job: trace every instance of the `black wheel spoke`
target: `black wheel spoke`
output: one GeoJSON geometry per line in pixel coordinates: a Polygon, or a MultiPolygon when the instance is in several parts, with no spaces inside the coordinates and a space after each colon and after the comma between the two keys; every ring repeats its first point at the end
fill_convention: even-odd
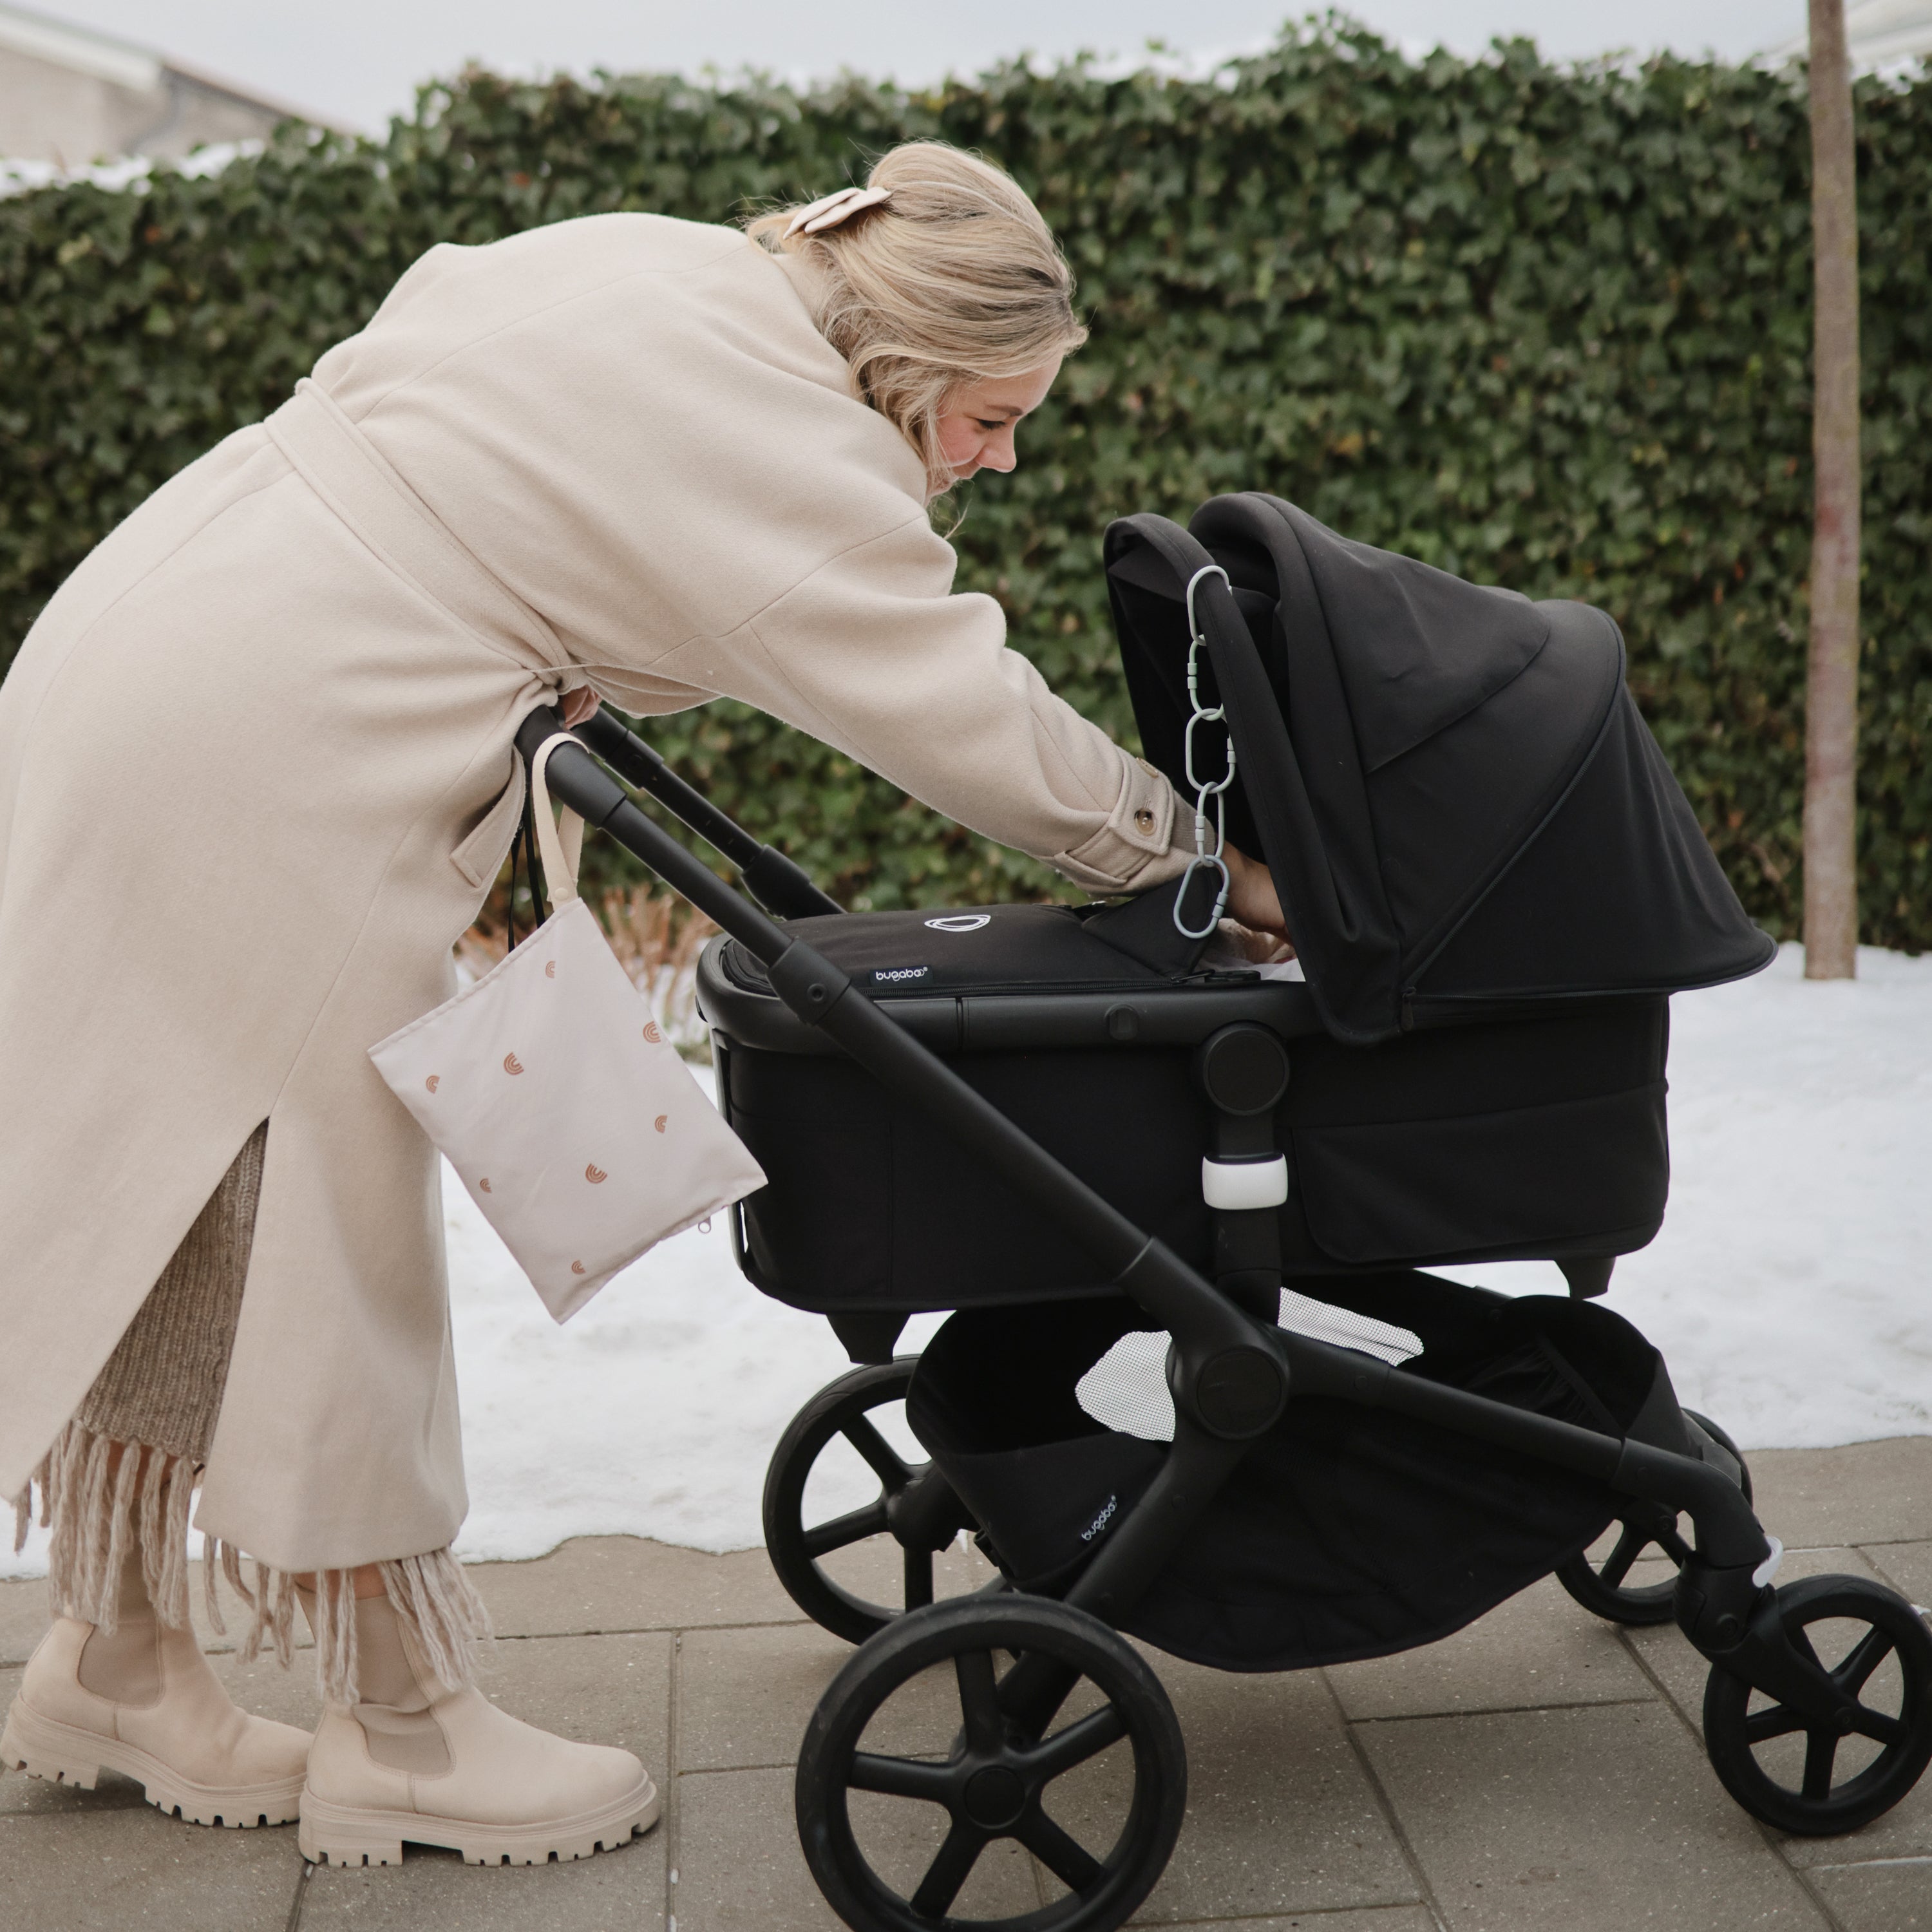
{"type": "Polygon", "coordinates": [[[1706,1684],[1702,1725],[1712,1766],[1729,1792],[1754,1818],[1798,1837],[1833,1837],[1862,1828],[1898,1805],[1932,1765],[1932,1642],[1919,1616],[1892,1590],[1863,1577],[1832,1575],[1800,1579],[1775,1592],[1777,1610],[1789,1654],[1776,1666],[1793,1684],[1810,1678],[1811,1686],[1792,1704],[1767,1698],[1720,1661],[1714,1664],[1706,1684]],[[1771,1738],[1803,1737],[1802,1774],[1796,1770],[1795,1743],[1774,1754],[1756,1749],[1771,1738]],[[1848,1760],[1838,1750],[1845,1738],[1862,1739],[1848,1760]],[[1818,1662],[1821,1652],[1838,1660],[1828,1671],[1818,1662]]]}
{"type": "Polygon", "coordinates": [[[1856,1698],[1874,1672],[1895,1648],[1895,1641],[1889,1633],[1874,1624],[1831,1674],[1841,1690],[1856,1698]]]}
{"type": "Polygon", "coordinates": [[[806,1732],[792,1784],[800,1843],[812,1876],[842,1916],[883,1932],[970,1920],[982,1932],[1017,1932],[1036,1925],[1089,1932],[1122,1922],[1148,1895],[1172,1852],[1186,1805],[1186,1754],[1171,1702],[1148,1663],[1120,1634],[1090,1613],[1051,1599],[1018,1592],[998,1597],[957,1596],[908,1613],[857,1651],[829,1685],[806,1732]],[[868,1752],[863,1746],[888,1710],[930,1720],[932,1686],[950,1670],[957,1687],[960,1727],[948,1748],[868,1752]],[[1131,1784],[1126,1818],[1101,1840],[1070,1808],[1078,1772],[1058,1786],[1052,1779],[1088,1762],[1131,1784]],[[972,1903],[987,1886],[981,1858],[994,1846],[1004,1883],[1006,1862],[1024,1851],[1028,1906],[972,1903]],[[890,1862],[878,1860],[860,1835],[878,1823],[894,1832],[890,1862]],[[912,1870],[899,1870],[906,1822],[925,1834],[912,1870]],[[1091,1684],[1052,1737],[1042,1732],[1076,1685],[1091,1684]]]}
{"type": "Polygon", "coordinates": [[[1653,1539],[1633,1526],[1626,1525],[1599,1573],[1601,1581],[1612,1589],[1621,1586],[1636,1558],[1653,1539]]]}
{"type": "Polygon", "coordinates": [[[888,1527],[886,1502],[881,1498],[868,1504],[803,1532],[801,1540],[805,1553],[814,1560],[869,1537],[884,1532],[888,1527]]]}
{"type": "Polygon", "coordinates": [[[878,1476],[889,1494],[895,1494],[910,1481],[912,1472],[866,1415],[856,1415],[842,1426],[842,1433],[878,1476]]]}
{"type": "Polygon", "coordinates": [[[965,1882],[986,1841],[984,1835],[973,1828],[955,1822],[910,1902],[914,1912],[937,1918],[946,1912],[965,1882]]]}
{"type": "Polygon", "coordinates": [[[1087,1888],[1101,1874],[1103,1868],[1073,1838],[1037,1807],[1018,1827],[1015,1834],[1025,1847],[1042,1862],[1060,1882],[1076,1894],[1087,1888]]]}
{"type": "Polygon", "coordinates": [[[1747,1716],[1744,1724],[1746,1742],[1754,1745],[1789,1735],[1805,1727],[1802,1715],[1786,1706],[1778,1705],[1747,1716]]]}
{"type": "Polygon", "coordinates": [[[1861,1706],[1855,1721],[1855,1730],[1858,1734],[1888,1745],[1904,1739],[1907,1728],[1902,1720],[1861,1706]]]}
{"type": "Polygon", "coordinates": [[[1690,1548],[1674,1526],[1659,1532],[1653,1539],[1657,1545],[1680,1569],[1689,1561],[1692,1554],[1690,1548]]]}
{"type": "Polygon", "coordinates": [[[929,1604],[934,1601],[934,1555],[929,1551],[907,1547],[904,1552],[903,1571],[904,1606],[908,1610],[929,1604]]]}
{"type": "Polygon", "coordinates": [[[1830,1796],[1838,1738],[1834,1734],[1817,1728],[1808,1731],[1801,1795],[1808,1800],[1822,1800],[1830,1796]]]}
{"type": "Polygon", "coordinates": [[[1005,1722],[1000,1706],[992,1654],[990,1651],[962,1651],[955,1656],[955,1666],[968,1748],[978,1754],[998,1750],[1005,1741],[1005,1722]]]}
{"type": "Polygon", "coordinates": [[[1056,1778],[1094,1756],[1126,1736],[1126,1722],[1118,1708],[1111,1703],[1070,1724],[1025,1754],[1023,1762],[1025,1776],[1043,1782],[1056,1778]]]}
{"type": "Polygon", "coordinates": [[[926,1762],[860,1752],[854,1754],[848,1780],[850,1788],[941,1804],[948,1803],[952,1781],[947,1767],[926,1762]]]}

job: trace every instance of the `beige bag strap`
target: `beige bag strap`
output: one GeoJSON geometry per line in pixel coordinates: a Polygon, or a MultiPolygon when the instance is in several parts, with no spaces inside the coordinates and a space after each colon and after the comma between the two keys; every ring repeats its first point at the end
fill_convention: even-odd
{"type": "Polygon", "coordinates": [[[561,809],[560,820],[554,820],[544,772],[550,754],[565,744],[580,747],[579,742],[568,732],[558,732],[546,740],[537,750],[531,768],[533,815],[544,874],[545,892],[552,913],[578,897],[577,886],[584,827],[584,818],[566,807],[561,809]]]}

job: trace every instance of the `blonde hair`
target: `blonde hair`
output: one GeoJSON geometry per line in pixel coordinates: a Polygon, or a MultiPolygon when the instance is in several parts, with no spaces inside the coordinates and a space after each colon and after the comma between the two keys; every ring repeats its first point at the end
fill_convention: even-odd
{"type": "Polygon", "coordinates": [[[815,319],[820,332],[848,362],[860,394],[898,428],[926,465],[929,494],[941,495],[956,479],[938,448],[938,418],[954,393],[970,382],[1027,374],[1079,346],[1088,334],[1072,310],[1073,276],[1052,235],[1029,198],[1004,171],[946,143],[918,141],[892,148],[872,166],[866,183],[890,197],[815,234],[785,235],[796,208],[772,210],[748,221],[746,231],[769,250],[802,256],[816,271],[815,319]]]}

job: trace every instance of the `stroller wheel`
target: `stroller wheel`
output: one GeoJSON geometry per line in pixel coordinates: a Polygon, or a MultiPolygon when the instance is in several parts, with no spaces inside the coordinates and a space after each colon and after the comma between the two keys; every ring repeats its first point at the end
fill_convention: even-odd
{"type": "MultiPolygon", "coordinates": [[[[1652,1584],[1630,1586],[1624,1582],[1636,1561],[1652,1550],[1679,1567],[1689,1552],[1678,1518],[1664,1510],[1639,1505],[1619,1516],[1606,1536],[1613,1538],[1606,1548],[1602,1542],[1564,1562],[1556,1572],[1558,1580],[1577,1604],[1608,1621],[1631,1626],[1657,1625],[1671,1622],[1674,1616],[1675,1578],[1652,1584]]],[[[1732,1438],[1718,1425],[1696,1412],[1685,1410],[1684,1414],[1727,1451],[1738,1463],[1742,1490],[1748,1502],[1754,1495],[1749,1470],[1732,1438]]]]}
{"type": "Polygon", "coordinates": [[[1786,1631],[1793,1648],[1828,1672],[1859,1707],[1846,1730],[1815,1725],[1718,1666],[1711,1670],[1703,1705],[1703,1730],[1712,1763],[1727,1791],[1752,1816],[1785,1832],[1819,1837],[1854,1831],[1889,1810],[1914,1786],[1932,1756],[1932,1636],[1921,1613],[1892,1591],[1863,1579],[1840,1575],[1803,1579],[1777,1592],[1786,1631]]]}
{"type": "Polygon", "coordinates": [[[794,1601],[820,1626],[852,1642],[862,1642],[907,1610],[934,1601],[935,1557],[952,1546],[961,1531],[976,1526],[937,1467],[904,1457],[880,1432],[875,1412],[903,1402],[918,1360],[903,1356],[889,1363],[856,1369],[824,1388],[792,1420],[773,1453],[764,1490],[763,1520],[766,1547],[775,1570],[794,1601]],[[841,1440],[878,1479],[878,1493],[860,1508],[808,1525],[808,1484],[826,1452],[841,1440]],[[873,1556],[885,1556],[897,1589],[890,1600],[874,1600],[860,1591],[881,1585],[860,1581],[878,1566],[860,1548],[870,1544],[873,1556]],[[826,1567],[825,1559],[850,1551],[838,1565],[846,1577],[842,1582],[826,1567]]]}
{"type": "Polygon", "coordinates": [[[1130,1918],[1165,1869],[1180,1827],[1186,1791],[1184,1744],[1168,1696],[1147,1664],[1118,1634],[1091,1615],[1049,1600],[1014,1594],[996,1599],[960,1599],[908,1613],[854,1653],[824,1694],[808,1726],[796,1767],[796,1804],[801,1842],[814,1876],[832,1907],[854,1932],[1111,1932],[1130,1918]],[[1002,1652],[1017,1657],[1002,1675],[1002,1652]]]}

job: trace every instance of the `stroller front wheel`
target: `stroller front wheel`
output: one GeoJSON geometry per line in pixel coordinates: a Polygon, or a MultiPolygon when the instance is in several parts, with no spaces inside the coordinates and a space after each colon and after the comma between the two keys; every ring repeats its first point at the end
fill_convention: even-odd
{"type": "Polygon", "coordinates": [[[1778,1592],[1778,1605],[1791,1648],[1828,1673],[1851,1701],[1838,1725],[1816,1724],[1716,1664],[1708,1678],[1702,1718],[1712,1768],[1733,1798],[1752,1816],[1785,1832],[1810,1836],[1834,1835],[1858,1829],[1891,1809],[1912,1788],[1932,1759],[1932,1636],[1921,1613],[1891,1590],[1863,1579],[1838,1574],[1804,1579],[1778,1592]]]}
{"type": "Polygon", "coordinates": [[[862,1642],[904,1612],[934,1600],[935,1558],[975,1524],[936,1466],[903,1457],[878,1427],[878,1412],[904,1401],[918,1358],[902,1356],[887,1363],[856,1369],[826,1386],[794,1418],[773,1453],[764,1492],[763,1520],[766,1548],[775,1571],[794,1603],[821,1627],[851,1642],[862,1642]],[[868,1466],[880,1486],[872,1501],[824,1522],[807,1523],[807,1487],[822,1457],[841,1440],[868,1466]],[[876,1540],[892,1552],[898,1574],[897,1602],[874,1600],[838,1579],[826,1568],[825,1558],[876,1540]]]}
{"type": "MultiPolygon", "coordinates": [[[[1675,1616],[1675,1578],[1652,1584],[1630,1585],[1625,1581],[1637,1559],[1652,1551],[1680,1568],[1689,1552],[1676,1516],[1668,1510],[1637,1504],[1617,1517],[1615,1540],[1606,1552],[1579,1552],[1554,1573],[1562,1587],[1582,1606],[1607,1621],[1634,1628],[1670,1623],[1675,1616]]],[[[1684,1413],[1738,1462],[1742,1492],[1748,1502],[1754,1495],[1750,1472],[1732,1438],[1719,1426],[1698,1412],[1686,1410],[1684,1413]]]]}
{"type": "Polygon", "coordinates": [[[827,1689],[810,1722],[796,1766],[796,1804],[801,1843],[814,1880],[840,1918],[860,1932],[1112,1932],[1132,1916],[1164,1870],[1180,1831],[1186,1800],[1186,1756],[1179,1725],[1163,1688],[1139,1654],[1100,1619],[1059,1602],[1018,1594],[957,1600],[908,1612],[855,1652],[827,1689]]]}

